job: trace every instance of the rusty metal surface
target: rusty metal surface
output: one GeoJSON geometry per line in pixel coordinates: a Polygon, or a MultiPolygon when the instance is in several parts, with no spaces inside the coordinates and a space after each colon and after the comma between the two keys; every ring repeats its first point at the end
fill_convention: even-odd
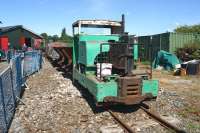
{"type": "Polygon", "coordinates": [[[141,96],[127,97],[119,97],[109,96],[104,98],[104,102],[109,103],[111,103],[116,104],[114,103],[118,104],[131,105],[138,104],[146,99],[146,96],[141,96]]]}
{"type": "Polygon", "coordinates": [[[111,111],[113,110],[108,109],[108,111],[112,116],[120,125],[121,127],[129,133],[135,133],[135,131],[127,124],[116,115],[115,112],[111,111]]]}
{"type": "Polygon", "coordinates": [[[116,42],[118,43],[110,43],[110,52],[109,50],[110,56],[110,61],[113,65],[113,69],[120,70],[122,73],[122,75],[131,75],[131,71],[133,67],[133,45],[126,43],[116,42]]]}
{"type": "Polygon", "coordinates": [[[148,98],[150,97],[147,95],[142,96],[141,91],[141,85],[142,81],[140,77],[132,76],[128,77],[129,76],[124,77],[120,77],[117,79],[118,83],[118,88],[119,86],[118,93],[118,97],[110,96],[104,98],[104,102],[118,103],[128,105],[138,104],[148,98]]]}
{"type": "Polygon", "coordinates": [[[127,77],[119,77],[117,81],[118,81],[119,91],[118,93],[120,97],[131,97],[140,96],[141,94],[141,85],[142,81],[141,78],[134,76],[130,76],[132,77],[125,76],[127,77]]]}
{"type": "MultiPolygon", "coordinates": [[[[163,119],[158,115],[157,114],[159,113],[153,113],[153,112],[149,110],[149,106],[144,103],[141,103],[140,108],[144,111],[151,117],[154,119],[160,124],[164,127],[170,130],[170,132],[183,133],[187,133],[183,130],[182,130],[168,122],[163,119]]],[[[111,115],[115,120],[126,132],[130,133],[134,133],[135,131],[126,123],[121,119],[119,118],[117,114],[110,109],[109,110],[109,105],[104,105],[104,107],[111,115]]]]}
{"type": "Polygon", "coordinates": [[[59,45],[54,46],[53,44],[51,48],[55,51],[56,51],[56,52],[59,56],[59,57],[56,61],[56,65],[57,63],[60,67],[64,68],[69,67],[72,65],[72,48],[68,47],[64,47],[59,45]]]}
{"type": "Polygon", "coordinates": [[[56,47],[62,47],[60,48],[67,47],[72,47],[72,44],[68,43],[60,42],[51,42],[53,43],[49,43],[48,46],[49,47],[55,48],[56,47]]]}
{"type": "Polygon", "coordinates": [[[119,27],[123,26],[121,24],[121,22],[108,20],[79,20],[73,23],[73,27],[78,27],[80,23],[82,26],[83,27],[89,27],[90,25],[90,27],[94,26],[99,27],[106,27],[104,28],[109,27],[115,27],[115,26],[119,27]]]}
{"type": "Polygon", "coordinates": [[[125,57],[129,55],[132,55],[132,49],[130,48],[131,46],[127,44],[115,43],[111,44],[110,45],[110,56],[111,62],[113,65],[113,67],[115,67],[119,69],[125,69],[127,61],[125,57]]]}

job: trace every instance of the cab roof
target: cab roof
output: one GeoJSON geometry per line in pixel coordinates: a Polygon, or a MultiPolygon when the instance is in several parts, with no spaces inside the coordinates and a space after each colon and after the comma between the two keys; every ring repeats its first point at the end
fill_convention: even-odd
{"type": "Polygon", "coordinates": [[[72,26],[74,27],[78,27],[80,23],[81,27],[89,27],[104,28],[109,28],[116,27],[120,27],[122,26],[122,22],[118,21],[103,20],[79,20],[75,22],[74,22],[72,26]]]}

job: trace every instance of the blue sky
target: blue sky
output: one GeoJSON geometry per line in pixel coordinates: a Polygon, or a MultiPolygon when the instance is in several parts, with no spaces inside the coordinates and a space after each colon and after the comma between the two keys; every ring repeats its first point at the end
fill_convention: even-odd
{"type": "Polygon", "coordinates": [[[126,16],[126,31],[132,34],[141,35],[155,34],[168,31],[172,31],[176,26],[187,24],[200,24],[200,0],[0,0],[0,20],[4,23],[0,25],[0,26],[17,25],[19,24],[31,29],[37,33],[47,32],[49,34],[60,34],[62,28],[65,27],[68,33],[71,34],[71,24],[78,19],[104,19],[121,20],[121,15],[123,12],[126,16]]]}

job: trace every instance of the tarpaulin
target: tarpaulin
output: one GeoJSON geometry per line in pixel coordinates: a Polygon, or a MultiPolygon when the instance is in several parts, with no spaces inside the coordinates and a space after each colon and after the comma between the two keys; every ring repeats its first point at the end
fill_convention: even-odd
{"type": "Polygon", "coordinates": [[[170,53],[162,50],[158,52],[156,57],[155,58],[153,62],[153,66],[152,67],[154,68],[158,68],[160,66],[164,68],[166,70],[172,70],[176,68],[178,67],[176,66],[180,66],[180,61],[177,57],[177,56],[171,53],[170,53]]]}

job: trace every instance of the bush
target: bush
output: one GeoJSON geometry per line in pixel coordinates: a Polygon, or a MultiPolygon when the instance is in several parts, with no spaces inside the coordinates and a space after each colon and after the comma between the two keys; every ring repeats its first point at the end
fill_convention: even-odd
{"type": "Polygon", "coordinates": [[[196,60],[200,59],[200,43],[199,41],[195,41],[195,42],[187,44],[182,48],[178,48],[175,53],[176,53],[177,57],[181,60],[183,61],[187,61],[195,59],[198,59],[196,60]]]}

